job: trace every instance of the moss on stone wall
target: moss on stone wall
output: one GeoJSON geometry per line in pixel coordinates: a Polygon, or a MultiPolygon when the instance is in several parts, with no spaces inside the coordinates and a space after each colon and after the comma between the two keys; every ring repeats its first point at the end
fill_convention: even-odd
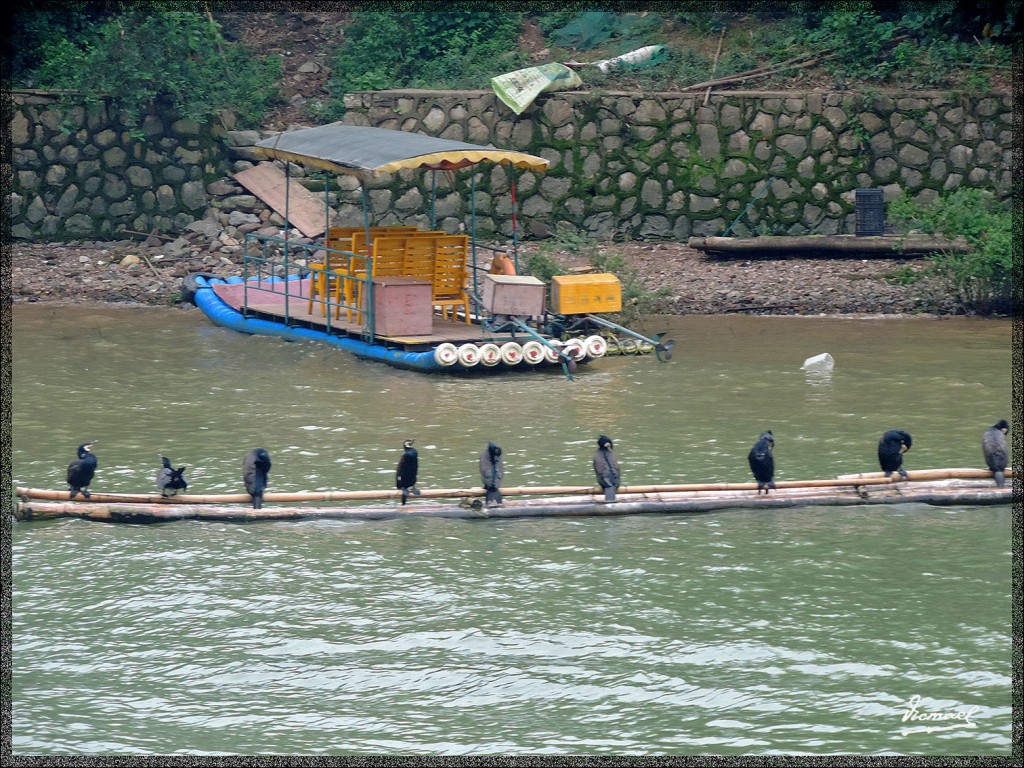
{"type": "MultiPolygon", "coordinates": [[[[512,236],[511,186],[515,182],[520,235],[545,237],[560,223],[597,237],[684,239],[690,235],[738,234],[848,234],[855,230],[854,195],[856,188],[881,188],[887,201],[904,192],[918,203],[960,187],[984,189],[1007,201],[1011,188],[1012,102],[1008,94],[919,93],[891,94],[868,90],[860,92],[742,92],[705,94],[576,92],[544,94],[523,115],[515,116],[491,92],[406,91],[347,94],[345,123],[404,130],[531,152],[550,161],[549,172],[539,175],[496,166],[445,174],[403,172],[370,182],[374,221],[429,224],[432,181],[436,183],[436,225],[450,231],[470,227],[470,192],[475,184],[477,230],[512,236]]],[[[198,125],[159,113],[147,116],[134,134],[103,106],[56,115],[53,97],[27,92],[15,95],[11,129],[13,149],[12,234],[24,239],[53,240],[109,235],[121,229],[176,231],[205,212],[210,184],[229,169],[260,160],[251,149],[263,134],[198,125]]],[[[346,178],[337,180],[336,206],[343,221],[362,221],[362,203],[357,184],[346,178]]]]}

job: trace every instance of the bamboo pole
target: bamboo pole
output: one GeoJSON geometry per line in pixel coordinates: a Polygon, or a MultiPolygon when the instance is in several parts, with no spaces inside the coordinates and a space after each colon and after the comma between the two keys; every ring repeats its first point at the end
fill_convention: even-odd
{"type": "MultiPolygon", "coordinates": [[[[17,497],[28,499],[90,503],[135,503],[173,505],[216,504],[251,504],[251,498],[247,493],[224,494],[187,494],[165,497],[155,493],[143,494],[91,492],[90,499],[71,499],[69,491],[38,489],[19,486],[16,490],[17,497]]],[[[915,470],[904,481],[897,475],[887,478],[880,472],[845,475],[831,479],[776,481],[777,489],[814,488],[871,485],[951,479],[985,479],[993,477],[988,469],[952,468],[915,470]]],[[[398,499],[401,495],[399,490],[363,490],[359,491],[309,491],[264,493],[264,502],[364,501],[398,499]]],[[[750,491],[758,489],[755,482],[717,483],[625,485],[619,489],[619,495],[682,492],[750,491]]],[[[596,486],[532,486],[502,488],[503,496],[603,495],[603,491],[596,486]]],[[[422,489],[420,499],[469,498],[485,496],[482,486],[465,489],[422,489]]],[[[1007,468],[1006,476],[1012,478],[1014,470],[1007,468]]]]}
{"type": "Polygon", "coordinates": [[[880,487],[869,490],[837,489],[824,492],[809,489],[765,495],[677,497],[667,493],[656,498],[621,497],[613,503],[591,498],[509,504],[499,507],[479,508],[448,504],[422,504],[369,507],[265,507],[258,510],[242,506],[183,505],[171,507],[161,504],[77,502],[20,502],[15,511],[19,520],[34,520],[74,517],[103,522],[154,523],[188,519],[227,522],[279,521],[305,519],[374,520],[420,517],[476,519],[532,517],[600,516],[659,513],[699,513],[730,509],[776,509],[812,506],[860,506],[870,504],[918,503],[973,506],[1007,504],[1013,500],[1012,488],[976,483],[969,487],[940,486],[880,487]]]}
{"type": "MultiPolygon", "coordinates": [[[[947,468],[945,469],[929,469],[908,471],[908,479],[921,480],[968,479],[981,479],[992,478],[992,473],[989,469],[967,468],[947,468]]],[[[854,480],[863,479],[867,480],[885,477],[882,471],[861,473],[836,476],[838,480],[854,480]]],[[[1012,478],[1014,473],[1012,468],[1007,468],[1005,477],[1012,478]]]]}
{"type": "Polygon", "coordinates": [[[886,254],[896,256],[913,256],[943,251],[966,253],[971,249],[964,241],[952,241],[941,238],[904,238],[889,236],[847,236],[810,235],[806,236],[765,236],[746,238],[707,236],[690,237],[687,243],[689,247],[710,252],[765,252],[779,250],[789,252],[840,252],[886,254]]]}
{"type": "MultiPolygon", "coordinates": [[[[717,49],[714,58],[710,74],[713,80],[721,52],[725,33],[727,28],[723,26],[718,43],[717,49]]],[[[705,93],[703,103],[706,106],[709,100],[712,88],[709,86],[705,93]]]]}

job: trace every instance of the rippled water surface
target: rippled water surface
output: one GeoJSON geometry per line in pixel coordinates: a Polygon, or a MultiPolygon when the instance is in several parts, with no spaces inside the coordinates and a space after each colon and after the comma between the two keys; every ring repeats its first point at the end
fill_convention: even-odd
{"type": "MultiPolygon", "coordinates": [[[[13,524],[12,746],[16,754],[1010,754],[1010,507],[934,508],[921,505],[510,521],[411,520],[131,526],[64,520],[13,524]],[[970,714],[970,720],[912,721],[911,713],[970,714]]],[[[680,318],[667,321],[678,343],[672,364],[645,358],[599,360],[569,383],[557,371],[505,377],[429,377],[356,360],[335,349],[245,336],[211,326],[195,311],[14,307],[14,480],[21,485],[58,488],[78,442],[99,439],[96,490],[150,491],[159,452],[186,466],[193,491],[239,491],[241,454],[259,444],[271,451],[273,490],[389,488],[403,438],[417,438],[423,487],[477,485],[476,457],[490,438],[505,447],[509,484],[590,483],[589,459],[598,433],[612,435],[628,483],[747,480],[746,452],[761,429],[774,429],[780,480],[875,470],[874,445],[884,429],[903,428],[915,436],[907,467],[980,466],[980,431],[1010,413],[1010,325],[1004,322],[787,318],[680,318]],[[829,378],[799,371],[803,359],[828,350],[837,362],[829,378]]]]}

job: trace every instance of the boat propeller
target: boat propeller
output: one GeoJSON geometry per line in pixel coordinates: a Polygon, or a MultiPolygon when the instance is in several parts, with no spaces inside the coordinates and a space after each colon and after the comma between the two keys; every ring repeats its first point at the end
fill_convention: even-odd
{"type": "Polygon", "coordinates": [[[666,334],[664,332],[655,335],[654,340],[655,342],[654,347],[657,358],[662,362],[669,362],[672,358],[673,350],[675,343],[674,339],[661,342],[661,338],[666,334]]]}

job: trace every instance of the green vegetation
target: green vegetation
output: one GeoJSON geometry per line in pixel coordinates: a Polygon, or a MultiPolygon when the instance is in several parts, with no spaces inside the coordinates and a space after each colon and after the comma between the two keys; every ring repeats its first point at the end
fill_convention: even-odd
{"type": "MultiPolygon", "coordinates": [[[[527,12],[411,11],[398,14],[358,12],[333,63],[332,102],[320,117],[335,120],[343,114],[342,98],[347,91],[370,89],[429,88],[486,88],[492,76],[530,65],[515,45],[523,24],[534,24],[543,34],[550,51],[545,61],[593,61],[614,56],[645,45],[665,44],[669,57],[656,67],[602,73],[595,67],[584,67],[581,73],[589,89],[667,90],[772,66],[800,56],[818,56],[818,69],[840,88],[885,86],[908,88],[955,87],[990,90],[993,75],[1009,77],[1011,44],[1021,37],[1014,20],[1022,2],[1009,0],[1004,8],[950,0],[926,4],[908,1],[883,4],[859,0],[836,5],[808,2],[763,4],[752,10],[710,10],[697,2],[681,3],[685,10],[666,14],[586,11],[544,3],[527,12]],[[720,55],[713,56],[717,41],[722,43],[720,55]]],[[[748,81],[764,88],[791,85],[805,70],[789,68],[748,81]]]]}
{"type": "Polygon", "coordinates": [[[566,274],[567,268],[554,254],[555,249],[546,240],[537,251],[526,254],[523,261],[521,272],[536,277],[546,283],[550,283],[553,276],[566,274]]]}
{"type": "Polygon", "coordinates": [[[602,248],[591,236],[559,221],[553,237],[542,242],[537,251],[526,256],[523,273],[532,275],[547,283],[556,275],[567,274],[569,267],[559,256],[565,254],[580,259],[585,259],[597,272],[614,274],[620,280],[623,310],[618,314],[618,321],[626,325],[637,322],[643,316],[656,311],[659,302],[671,293],[667,287],[652,291],[644,286],[638,273],[629,266],[621,253],[611,248],[602,248]]]}
{"type": "MultiPolygon", "coordinates": [[[[801,41],[824,54],[835,56],[823,65],[826,71],[843,80],[852,79],[868,83],[892,83],[915,88],[953,86],[960,69],[1010,68],[1010,46],[995,44],[992,38],[1001,35],[1004,28],[1000,21],[997,34],[995,25],[988,23],[973,36],[959,37],[965,30],[957,26],[961,17],[954,2],[942,2],[908,7],[905,12],[884,17],[868,1],[850,4],[825,15],[817,27],[804,34],[801,41]]],[[[1008,30],[1013,26],[1012,14],[1004,21],[1008,30]]],[[[971,73],[977,82],[980,70],[971,73]]]]}
{"type": "MultiPolygon", "coordinates": [[[[941,252],[933,256],[929,268],[919,273],[921,277],[935,276],[941,279],[952,296],[956,297],[965,311],[986,314],[1020,315],[1021,309],[1020,292],[1014,297],[1012,215],[1010,210],[978,189],[959,189],[927,205],[915,204],[903,195],[887,207],[892,220],[907,230],[941,235],[949,239],[964,238],[972,250],[968,253],[941,252]]],[[[906,281],[911,275],[901,274],[899,278],[906,281]]],[[[1021,254],[1017,245],[1018,266],[1021,254]]]]}
{"type": "Polygon", "coordinates": [[[377,11],[357,11],[333,62],[332,101],[322,116],[326,119],[337,119],[344,112],[342,100],[345,93],[358,90],[380,90],[396,88],[486,89],[492,76],[526,66],[516,44],[522,13],[457,10],[447,10],[441,13],[432,8],[427,10],[410,10],[400,13],[377,11]]]}
{"type": "MultiPolygon", "coordinates": [[[[38,63],[29,76],[35,87],[80,93],[87,104],[99,103],[109,96],[115,108],[126,116],[129,127],[136,127],[147,108],[165,101],[182,117],[203,121],[226,109],[234,110],[241,124],[257,128],[268,106],[275,100],[282,71],[279,59],[256,59],[245,47],[225,41],[216,22],[198,10],[176,10],[188,4],[169,3],[157,13],[152,6],[127,5],[120,14],[90,18],[84,10],[73,16],[76,25],[38,33],[38,63]]],[[[33,30],[38,26],[33,18],[23,22],[33,30]]],[[[24,66],[35,60],[27,54],[21,58],[24,66]]]]}
{"type": "MultiPolygon", "coordinates": [[[[583,67],[580,73],[589,89],[671,90],[761,67],[767,69],[800,56],[817,56],[815,67],[785,69],[744,81],[742,86],[766,89],[814,84],[840,88],[952,88],[977,92],[1009,84],[1011,45],[1020,43],[1020,0],[992,3],[967,0],[820,3],[772,1],[743,7],[683,0],[662,12],[581,11],[578,6],[539,1],[524,11],[483,11],[480,4],[468,3],[400,11],[355,11],[331,63],[330,102],[311,101],[311,118],[327,121],[342,117],[344,95],[350,91],[410,88],[488,89],[491,77],[535,64],[518,45],[524,29],[535,28],[548,50],[542,61],[596,61],[647,45],[666,44],[668,59],[654,67],[601,73],[596,67],[583,67]]],[[[256,127],[279,87],[283,73],[278,59],[257,57],[239,44],[226,41],[208,6],[217,12],[217,5],[188,0],[160,0],[142,5],[120,1],[67,0],[58,7],[44,2],[15,9],[4,53],[14,86],[79,90],[95,102],[108,93],[130,116],[154,101],[168,101],[182,114],[200,119],[232,107],[246,127],[256,127]]]]}

